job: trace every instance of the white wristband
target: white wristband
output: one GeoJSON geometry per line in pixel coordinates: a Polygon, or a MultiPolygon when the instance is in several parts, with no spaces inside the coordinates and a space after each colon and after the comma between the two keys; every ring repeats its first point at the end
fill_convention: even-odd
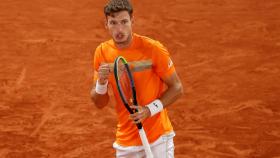
{"type": "Polygon", "coordinates": [[[95,89],[96,93],[100,94],[103,95],[101,94],[106,94],[107,92],[108,79],[104,85],[101,85],[98,80],[97,80],[95,89]]]}
{"type": "Polygon", "coordinates": [[[151,116],[153,116],[158,113],[162,111],[163,110],[163,106],[162,102],[158,99],[155,100],[147,105],[147,106],[149,109],[151,113],[151,116]]]}

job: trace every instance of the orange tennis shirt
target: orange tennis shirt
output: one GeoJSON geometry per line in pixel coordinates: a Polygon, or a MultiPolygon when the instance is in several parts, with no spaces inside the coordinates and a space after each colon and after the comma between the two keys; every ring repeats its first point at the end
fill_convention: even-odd
{"type": "MultiPolygon", "coordinates": [[[[112,39],[100,44],[96,49],[94,56],[94,82],[96,82],[98,69],[101,63],[113,63],[116,57],[122,56],[129,62],[148,60],[152,60],[152,67],[138,72],[133,72],[138,102],[139,106],[144,106],[156,99],[161,97],[166,88],[164,82],[160,79],[171,75],[176,71],[167,50],[160,42],[151,39],[147,37],[136,34],[133,34],[133,39],[129,48],[122,49],[118,49],[115,45],[112,39]]],[[[137,127],[129,118],[129,113],[123,104],[118,92],[113,73],[111,73],[109,77],[109,84],[111,85],[116,103],[115,107],[117,114],[118,120],[116,136],[116,143],[123,146],[130,146],[141,145],[141,142],[137,127]]],[[[142,123],[147,136],[150,143],[154,142],[158,138],[162,135],[173,131],[173,128],[167,114],[167,110],[165,109],[159,113],[145,120],[142,123]]]]}

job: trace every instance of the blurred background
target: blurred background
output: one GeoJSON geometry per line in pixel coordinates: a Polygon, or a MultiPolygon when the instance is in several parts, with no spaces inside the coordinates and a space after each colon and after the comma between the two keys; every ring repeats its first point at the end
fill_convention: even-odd
{"type": "MultiPolygon", "coordinates": [[[[280,83],[280,2],[276,0],[265,1],[261,0],[152,0],[133,0],[135,15],[134,32],[153,38],[162,42],[169,50],[177,71],[184,85],[185,93],[174,105],[168,108],[170,117],[177,135],[175,139],[175,158],[280,158],[280,109],[279,105],[280,83]]],[[[103,7],[107,1],[103,0],[50,0],[46,1],[34,0],[25,1],[17,0],[2,0],[0,4],[0,158],[107,158],[114,157],[114,150],[112,146],[115,136],[116,118],[113,99],[110,105],[102,110],[95,108],[90,99],[89,93],[92,86],[92,62],[94,51],[98,44],[110,38],[104,27],[103,7]]]]}

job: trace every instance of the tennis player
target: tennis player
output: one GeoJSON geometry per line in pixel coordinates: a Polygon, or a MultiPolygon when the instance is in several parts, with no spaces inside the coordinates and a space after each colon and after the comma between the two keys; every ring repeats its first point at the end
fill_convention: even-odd
{"type": "Polygon", "coordinates": [[[116,151],[116,158],[139,158],[145,157],[145,153],[141,143],[137,128],[135,124],[141,121],[146,132],[153,154],[155,158],[174,158],[174,147],[173,138],[175,134],[166,110],[167,107],[175,102],[183,92],[182,84],[177,74],[169,53],[165,47],[159,42],[150,38],[133,33],[132,28],[134,19],[132,6],[129,0],[111,0],[104,6],[104,12],[106,20],[105,26],[112,38],[102,43],[96,48],[94,56],[94,86],[91,91],[91,96],[93,101],[98,108],[103,108],[109,103],[108,86],[112,89],[116,103],[115,107],[118,120],[116,136],[116,141],[112,144],[116,151]],[[133,66],[134,62],[143,63],[151,62],[152,66],[144,69],[138,69],[134,67],[135,71],[133,73],[139,106],[132,106],[131,108],[140,110],[134,114],[129,114],[122,102],[118,92],[111,66],[115,58],[121,55],[133,66]]]}

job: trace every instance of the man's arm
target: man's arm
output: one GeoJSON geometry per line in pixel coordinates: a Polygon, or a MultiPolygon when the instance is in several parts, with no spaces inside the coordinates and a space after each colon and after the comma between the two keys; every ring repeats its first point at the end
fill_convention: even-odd
{"type": "MultiPolygon", "coordinates": [[[[160,98],[157,99],[160,103],[162,106],[162,108],[165,108],[177,100],[183,93],[183,87],[181,82],[176,72],[175,71],[172,75],[162,78],[162,79],[164,82],[168,87],[160,98]]],[[[151,117],[151,113],[152,114],[150,110],[147,106],[131,106],[131,108],[136,109],[138,109],[139,112],[130,115],[130,119],[134,121],[134,123],[138,123],[149,117],[151,117]]],[[[150,104],[153,105],[153,102],[150,104]]],[[[155,102],[156,104],[159,102],[155,102]]],[[[157,104],[156,106],[158,106],[157,104]]]]}
{"type": "Polygon", "coordinates": [[[108,77],[110,73],[110,68],[109,64],[106,64],[104,63],[100,65],[98,69],[98,79],[94,87],[92,88],[91,93],[91,98],[93,102],[94,102],[96,107],[101,108],[105,107],[108,103],[109,101],[109,97],[107,88],[108,82],[108,77]]]}
{"type": "Polygon", "coordinates": [[[174,72],[171,76],[165,77],[162,79],[164,82],[168,87],[167,89],[159,99],[162,103],[164,107],[165,108],[177,100],[183,93],[183,87],[181,82],[176,72],[174,72]]]}
{"type": "Polygon", "coordinates": [[[96,107],[100,108],[100,109],[104,107],[108,104],[109,100],[109,97],[108,92],[105,94],[100,94],[96,93],[96,86],[94,86],[91,91],[91,98],[94,103],[96,107]]]}

